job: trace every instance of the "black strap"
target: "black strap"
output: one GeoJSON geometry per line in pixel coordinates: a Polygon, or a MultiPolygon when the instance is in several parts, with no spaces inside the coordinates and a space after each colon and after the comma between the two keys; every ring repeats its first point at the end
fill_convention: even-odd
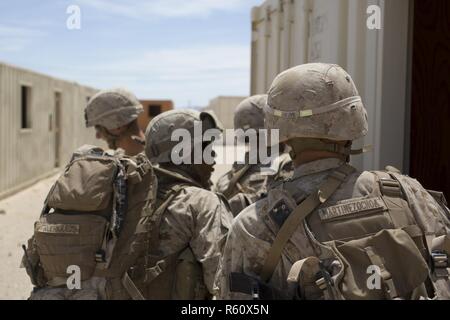
{"type": "Polygon", "coordinates": [[[255,278],[243,273],[232,272],[229,277],[229,291],[231,292],[247,294],[252,296],[254,300],[274,300],[285,299],[288,297],[280,291],[275,289],[260,281],[255,278]]]}

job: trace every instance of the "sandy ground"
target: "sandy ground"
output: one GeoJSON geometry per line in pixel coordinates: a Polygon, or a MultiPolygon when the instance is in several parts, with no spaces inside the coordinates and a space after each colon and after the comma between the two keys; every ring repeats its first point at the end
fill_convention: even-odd
{"type": "Polygon", "coordinates": [[[39,217],[43,202],[51,186],[57,178],[57,174],[49,178],[42,180],[34,185],[10,197],[0,201],[0,299],[27,299],[32,288],[31,283],[24,269],[19,268],[21,259],[23,254],[22,244],[26,244],[32,234],[34,221],[39,217]]]}
{"type": "MultiPolygon", "coordinates": [[[[22,244],[26,244],[32,234],[34,221],[39,217],[43,202],[51,186],[57,178],[58,174],[49,178],[42,180],[34,185],[17,193],[10,197],[0,201],[0,300],[9,299],[27,299],[32,288],[30,281],[24,269],[19,268],[21,259],[23,254],[22,244]]],[[[225,173],[231,167],[228,165],[217,165],[212,180],[216,181],[217,177],[225,173]]]]}

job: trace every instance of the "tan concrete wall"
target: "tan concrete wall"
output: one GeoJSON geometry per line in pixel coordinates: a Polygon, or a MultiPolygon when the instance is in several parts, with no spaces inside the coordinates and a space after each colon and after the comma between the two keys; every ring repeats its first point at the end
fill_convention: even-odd
{"type": "Polygon", "coordinates": [[[60,120],[60,164],[64,165],[68,161],[73,150],[85,143],[102,145],[95,137],[94,129],[85,129],[84,112],[87,98],[95,94],[96,89],[85,87],[75,83],[57,79],[30,71],[0,63],[0,197],[15,188],[49,173],[55,169],[55,92],[59,91],[61,95],[60,120]],[[32,125],[30,129],[21,129],[21,85],[26,85],[32,87],[30,107],[32,125]]]}
{"type": "Polygon", "coordinates": [[[240,102],[246,98],[241,96],[220,96],[211,100],[208,107],[204,108],[207,110],[212,110],[217,116],[222,123],[225,129],[234,129],[234,111],[240,102]]]}

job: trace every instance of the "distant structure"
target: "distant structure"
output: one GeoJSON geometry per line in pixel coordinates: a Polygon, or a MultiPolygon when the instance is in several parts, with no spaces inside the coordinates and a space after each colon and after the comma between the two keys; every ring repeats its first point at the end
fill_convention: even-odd
{"type": "Polygon", "coordinates": [[[244,96],[219,96],[209,101],[209,105],[203,110],[212,110],[217,116],[222,123],[225,129],[234,129],[234,111],[240,102],[247,98],[244,96]]]}
{"type": "Polygon", "coordinates": [[[5,197],[56,171],[67,163],[72,152],[79,146],[86,144],[102,145],[101,141],[96,139],[94,129],[85,128],[84,108],[89,98],[96,93],[96,89],[71,82],[54,78],[39,73],[0,63],[0,198],[5,197]]]}
{"type": "Polygon", "coordinates": [[[172,110],[174,107],[173,101],[169,100],[140,100],[141,104],[143,105],[144,111],[138,118],[138,123],[140,127],[145,131],[148,124],[152,118],[166,111],[172,110]]]}

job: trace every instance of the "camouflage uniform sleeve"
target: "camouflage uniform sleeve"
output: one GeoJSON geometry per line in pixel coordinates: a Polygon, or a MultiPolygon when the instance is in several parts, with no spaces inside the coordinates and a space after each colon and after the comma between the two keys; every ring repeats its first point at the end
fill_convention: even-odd
{"type": "Polygon", "coordinates": [[[248,300],[252,299],[252,295],[234,292],[230,292],[229,283],[229,277],[232,272],[239,273],[243,273],[258,278],[254,270],[259,270],[263,264],[267,253],[271,246],[269,242],[262,240],[260,235],[253,228],[259,229],[260,232],[266,232],[264,227],[260,226],[260,222],[257,218],[254,205],[243,210],[234,220],[228,235],[222,257],[217,272],[215,281],[216,299],[248,300]]]}
{"type": "Polygon", "coordinates": [[[212,190],[215,192],[222,193],[224,193],[227,189],[229,185],[230,177],[230,172],[227,172],[219,178],[213,186],[212,190]]]}
{"type": "MultiPolygon", "coordinates": [[[[187,240],[197,260],[202,264],[204,281],[210,293],[213,294],[213,288],[214,278],[220,259],[227,234],[230,227],[233,217],[227,206],[218,195],[209,191],[193,187],[186,189],[186,195],[177,201],[176,205],[171,207],[170,211],[179,211],[178,221],[172,221],[172,225],[178,234],[177,238],[187,240]],[[184,217],[181,220],[180,216],[184,217]]],[[[171,215],[173,220],[175,215],[171,215]]]]}
{"type": "Polygon", "coordinates": [[[233,216],[235,217],[244,209],[256,201],[255,196],[253,197],[250,195],[242,193],[239,193],[234,196],[228,201],[230,205],[233,216]]]}
{"type": "Polygon", "coordinates": [[[227,234],[233,218],[226,204],[222,201],[220,197],[213,193],[205,190],[199,190],[195,196],[191,197],[188,206],[188,210],[192,213],[193,221],[192,235],[190,241],[191,248],[198,261],[202,264],[205,283],[210,293],[214,295],[213,285],[214,279],[225,242],[227,234]]]}

